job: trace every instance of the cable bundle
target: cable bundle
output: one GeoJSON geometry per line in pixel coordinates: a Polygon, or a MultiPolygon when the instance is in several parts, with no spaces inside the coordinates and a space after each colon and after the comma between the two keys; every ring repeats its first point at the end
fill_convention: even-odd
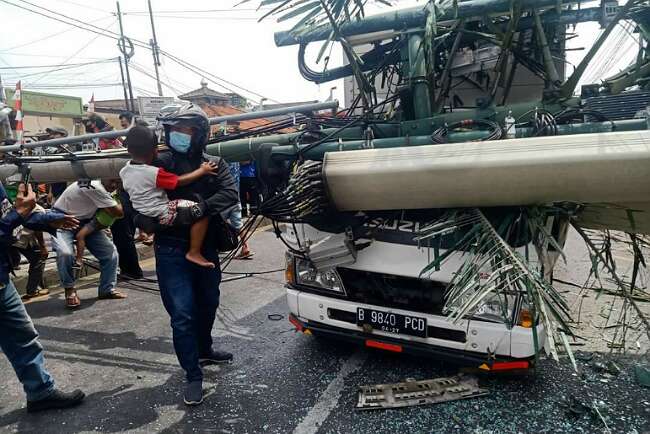
{"type": "Polygon", "coordinates": [[[481,141],[498,140],[503,137],[503,131],[500,125],[493,121],[482,119],[468,119],[450,125],[446,125],[435,130],[431,137],[434,142],[441,144],[447,142],[446,138],[450,131],[461,129],[474,128],[485,128],[491,131],[490,133],[479,140],[481,141]]]}
{"type": "Polygon", "coordinates": [[[297,167],[290,179],[286,188],[280,193],[261,204],[260,213],[267,217],[280,222],[299,222],[309,216],[323,212],[328,205],[322,174],[322,163],[318,161],[306,161],[297,167]]]}
{"type": "Polygon", "coordinates": [[[558,125],[555,116],[550,112],[544,109],[536,108],[525,113],[515,121],[517,128],[523,127],[528,125],[533,128],[533,137],[544,136],[554,136],[558,134],[558,125]],[[522,123],[519,121],[530,115],[532,115],[529,121],[522,123]]]}

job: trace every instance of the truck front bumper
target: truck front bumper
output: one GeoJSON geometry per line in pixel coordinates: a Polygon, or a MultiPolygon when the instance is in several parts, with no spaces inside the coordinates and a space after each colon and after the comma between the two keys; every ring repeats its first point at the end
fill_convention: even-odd
{"type": "Polygon", "coordinates": [[[467,366],[489,370],[498,370],[502,363],[510,369],[525,369],[531,367],[535,355],[531,337],[531,329],[514,328],[509,330],[505,325],[476,321],[452,324],[445,318],[417,313],[410,314],[426,317],[430,332],[428,338],[421,338],[405,335],[397,335],[376,330],[366,330],[356,325],[355,318],[357,307],[392,311],[409,314],[409,312],[377,306],[355,303],[337,298],[307,292],[294,288],[288,288],[287,299],[291,313],[290,321],[298,330],[311,334],[328,336],[341,340],[360,343],[366,346],[401,353],[429,356],[467,366]],[[516,344],[518,354],[511,354],[511,340],[516,344]],[[439,334],[436,336],[432,335],[431,330],[439,334]]]}

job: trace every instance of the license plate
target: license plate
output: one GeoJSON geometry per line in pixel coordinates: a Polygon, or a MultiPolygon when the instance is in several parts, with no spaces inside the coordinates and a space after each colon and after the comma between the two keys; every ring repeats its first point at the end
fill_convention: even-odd
{"type": "Polygon", "coordinates": [[[388,312],[362,308],[357,308],[357,326],[370,325],[374,329],[392,333],[409,335],[426,338],[427,336],[427,322],[425,318],[388,312]]]}

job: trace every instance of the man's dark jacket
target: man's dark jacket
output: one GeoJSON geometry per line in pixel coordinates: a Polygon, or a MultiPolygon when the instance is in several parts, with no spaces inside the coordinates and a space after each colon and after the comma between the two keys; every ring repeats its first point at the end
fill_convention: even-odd
{"type": "MultiPolygon", "coordinates": [[[[176,175],[182,175],[194,171],[205,161],[212,161],[217,163],[218,167],[213,175],[206,175],[190,185],[178,188],[167,193],[170,200],[179,199],[186,199],[203,203],[207,215],[211,216],[211,224],[203,247],[207,249],[216,249],[216,238],[220,232],[216,230],[217,219],[225,218],[239,203],[239,194],[235,179],[231,175],[228,164],[222,158],[210,156],[204,153],[205,146],[193,146],[189,154],[182,154],[172,151],[162,153],[154,164],[176,175]]],[[[163,245],[178,245],[178,241],[189,242],[189,226],[165,228],[156,232],[156,243],[163,245]]]]}

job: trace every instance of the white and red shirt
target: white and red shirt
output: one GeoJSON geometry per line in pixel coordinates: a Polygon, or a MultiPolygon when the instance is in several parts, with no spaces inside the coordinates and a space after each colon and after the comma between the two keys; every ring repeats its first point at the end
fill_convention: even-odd
{"type": "Polygon", "coordinates": [[[129,195],[133,206],[135,210],[144,215],[157,218],[161,217],[167,213],[169,200],[165,190],[176,190],[178,183],[178,176],[160,168],[144,164],[128,162],[120,172],[120,176],[125,190],[129,195]]]}

